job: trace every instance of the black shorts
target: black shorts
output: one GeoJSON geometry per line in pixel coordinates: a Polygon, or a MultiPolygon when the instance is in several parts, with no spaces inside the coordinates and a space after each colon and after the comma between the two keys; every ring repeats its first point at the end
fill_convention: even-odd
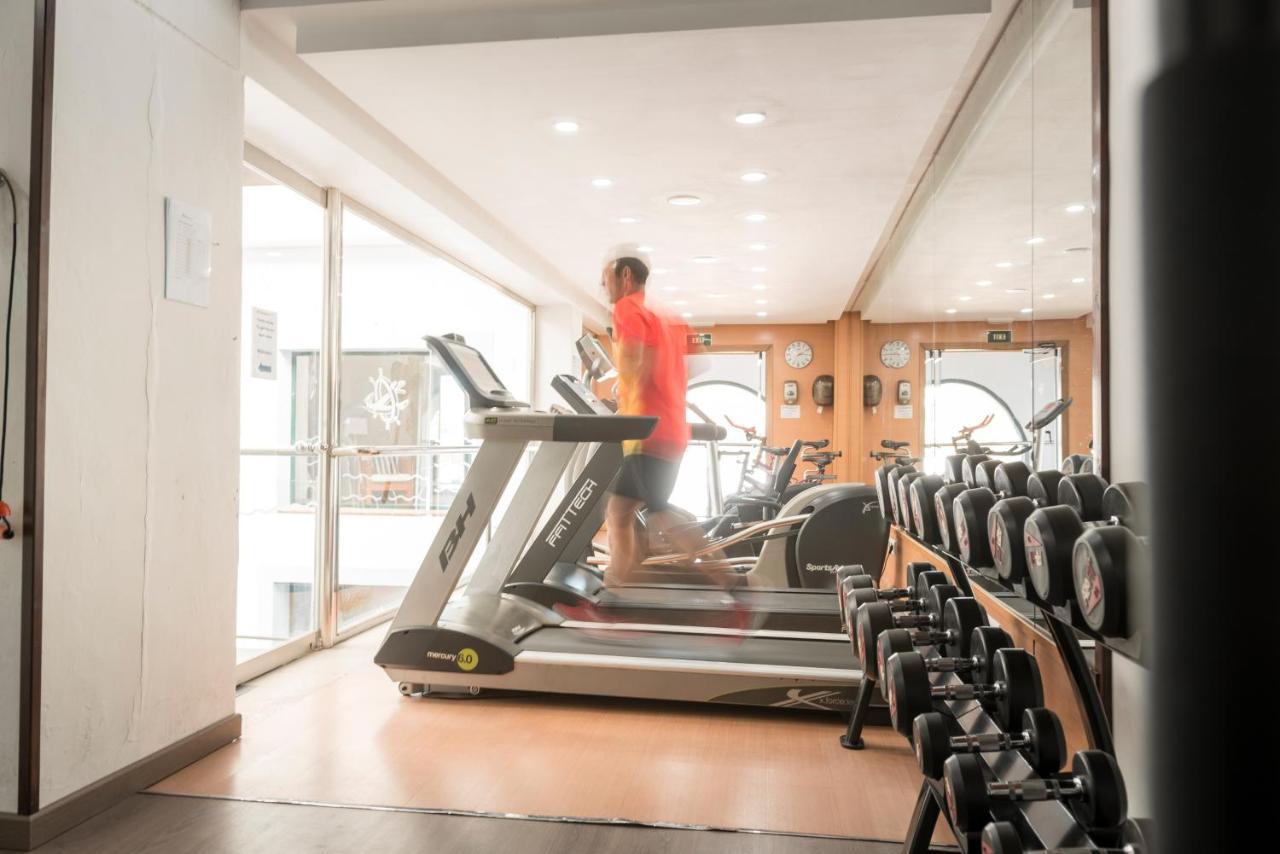
{"type": "Polygon", "coordinates": [[[633,454],[624,457],[623,463],[612,489],[613,494],[642,502],[650,512],[660,512],[667,509],[677,479],[680,462],[643,454],[633,454]]]}

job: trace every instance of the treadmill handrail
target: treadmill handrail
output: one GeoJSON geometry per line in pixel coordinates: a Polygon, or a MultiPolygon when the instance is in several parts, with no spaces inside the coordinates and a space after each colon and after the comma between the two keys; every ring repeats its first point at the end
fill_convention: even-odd
{"type": "Polygon", "coordinates": [[[759,534],[777,528],[793,527],[802,524],[810,517],[809,513],[760,521],[725,538],[713,541],[695,551],[652,556],[643,561],[643,565],[656,565],[693,560],[699,557],[717,552],[728,546],[734,545],[759,534]]]}

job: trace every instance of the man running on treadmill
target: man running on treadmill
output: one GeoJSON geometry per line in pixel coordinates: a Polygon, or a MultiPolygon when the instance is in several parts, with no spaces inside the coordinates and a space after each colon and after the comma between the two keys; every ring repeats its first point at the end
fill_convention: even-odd
{"type": "MultiPolygon", "coordinates": [[[[676,524],[669,503],[690,433],[686,419],[687,349],[686,325],[660,315],[645,303],[645,287],[650,270],[644,260],[619,249],[603,268],[602,283],[612,305],[614,359],[618,376],[618,410],[619,414],[657,416],[658,422],[648,439],[624,441],[624,459],[606,509],[610,560],[603,580],[610,588],[631,582],[646,551],[640,545],[635,521],[638,510],[645,509],[648,527],[670,533],[676,524]]],[[[669,537],[680,548],[688,546],[687,537],[669,537]]]]}

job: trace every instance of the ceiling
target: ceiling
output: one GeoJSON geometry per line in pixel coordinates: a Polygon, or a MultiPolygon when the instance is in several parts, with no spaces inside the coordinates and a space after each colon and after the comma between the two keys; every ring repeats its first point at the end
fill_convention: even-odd
{"type": "MultiPolygon", "coordinates": [[[[833,320],[845,307],[989,16],[982,13],[937,15],[937,8],[974,8],[975,4],[901,0],[898,7],[917,16],[524,39],[502,33],[456,36],[466,43],[387,45],[423,41],[430,29],[402,39],[428,11],[457,18],[461,9],[518,14],[537,10],[537,0],[478,0],[470,4],[418,3],[418,17],[403,17],[411,4],[375,2],[301,5],[260,0],[255,5],[285,8],[256,13],[277,29],[292,28],[304,60],[596,300],[604,253],[620,243],[652,246],[651,293],[695,322],[792,322],[833,320]],[[402,26],[369,27],[368,16],[382,6],[401,16],[402,26]],[[761,110],[767,118],[757,127],[737,124],[736,113],[761,110]],[[667,199],[676,194],[696,195],[701,204],[676,208],[667,199]],[[576,134],[557,134],[552,124],[566,118],[581,125],[576,134]],[[768,174],[764,182],[746,183],[739,177],[751,169],[768,174]],[[350,46],[343,42],[342,20],[349,19],[350,46]],[[594,178],[612,179],[608,188],[593,187],[594,178]],[[765,222],[747,221],[750,213],[765,214],[765,222]]],[[[883,2],[802,2],[793,8],[815,10],[887,8],[883,2]]],[[[766,16],[791,5],[747,1],[738,11],[766,16]]],[[[603,0],[597,5],[614,9],[646,7],[637,0],[603,0]]],[[[546,0],[562,14],[593,4],[546,0]]],[[[732,4],[704,2],[648,5],[728,8],[732,4]]]]}
{"type": "Polygon", "coordinates": [[[859,305],[864,317],[879,322],[1074,318],[1090,312],[1092,304],[1092,113],[1090,83],[1090,10],[1063,1],[1035,8],[1051,10],[1043,20],[1015,19],[1006,33],[1008,76],[976,87],[976,103],[967,104],[957,126],[968,123],[967,135],[949,141],[959,153],[941,174],[927,176],[911,213],[911,229],[900,234],[859,305]]]}

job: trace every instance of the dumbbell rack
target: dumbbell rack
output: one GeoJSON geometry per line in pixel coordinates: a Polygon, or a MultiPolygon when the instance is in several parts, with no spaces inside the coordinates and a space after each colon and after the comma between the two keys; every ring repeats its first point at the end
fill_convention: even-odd
{"type": "MultiPolygon", "coordinates": [[[[1008,586],[996,576],[967,566],[956,556],[926,544],[902,527],[896,526],[896,536],[907,539],[946,562],[949,574],[964,596],[972,596],[975,583],[995,598],[1020,600],[1036,610],[1060,654],[1083,714],[1088,742],[1095,748],[1115,755],[1113,737],[1103,701],[1068,610],[1045,607],[1027,597],[1021,585],[1008,586]]],[[[1022,826],[1030,828],[1044,848],[1106,846],[1090,838],[1062,804],[1050,801],[999,805],[992,808],[994,820],[1007,820],[1020,813],[1022,826]]],[[[944,816],[963,852],[981,852],[980,832],[966,833],[950,822],[943,782],[924,777],[903,848],[905,854],[927,854],[938,819],[944,816]]],[[[966,734],[975,735],[999,731],[999,727],[975,700],[942,702],[966,734]]],[[[1017,751],[985,754],[992,780],[1010,782],[1036,778],[1034,770],[1017,751]]],[[[954,673],[933,674],[933,685],[961,684],[962,680],[954,673]]],[[[1102,637],[1086,630],[1082,633],[1111,648],[1102,637]]],[[[936,655],[930,647],[920,649],[936,655]]]]}

